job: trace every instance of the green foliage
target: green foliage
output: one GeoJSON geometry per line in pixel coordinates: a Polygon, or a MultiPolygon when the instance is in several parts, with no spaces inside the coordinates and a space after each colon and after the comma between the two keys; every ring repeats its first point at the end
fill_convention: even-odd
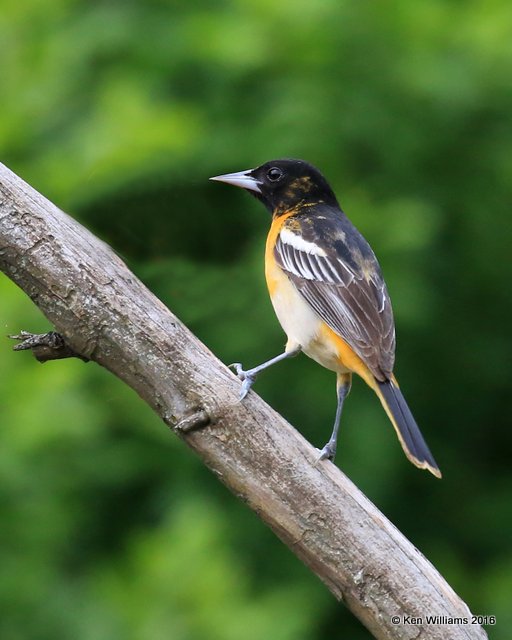
{"type": "MultiPolygon", "coordinates": [[[[317,164],[332,182],[346,211],[370,241],[380,258],[393,300],[398,332],[397,375],[445,476],[441,483],[409,466],[375,397],[356,383],[344,415],[338,463],[439,569],[476,613],[497,615],[496,639],[508,637],[512,585],[509,385],[512,356],[510,324],[512,157],[511,91],[512,5],[504,0],[391,2],[226,0],[115,2],[4,0],[0,22],[1,76],[0,146],[3,160],[25,179],[112,244],[136,272],[222,360],[256,364],[278,352],[284,341],[264,289],[261,262],[268,217],[259,205],[242,193],[207,181],[208,176],[253,166],[273,157],[297,156],[317,164]]],[[[370,637],[312,575],[173,438],[135,395],[97,366],[68,361],[40,366],[27,355],[11,353],[6,342],[0,361],[0,636],[6,640],[145,638],[183,640],[370,637]]],[[[328,437],[335,406],[333,376],[304,357],[277,366],[258,381],[256,390],[319,447],[328,437]]],[[[4,334],[49,328],[30,301],[5,279],[0,281],[0,321],[4,334]]]]}

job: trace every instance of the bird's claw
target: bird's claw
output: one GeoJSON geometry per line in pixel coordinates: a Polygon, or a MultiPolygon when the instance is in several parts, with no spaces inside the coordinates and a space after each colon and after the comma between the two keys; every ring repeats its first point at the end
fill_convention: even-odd
{"type": "Polygon", "coordinates": [[[243,381],[239,399],[241,401],[245,398],[252,386],[255,380],[255,377],[248,376],[247,375],[243,381]]]}
{"type": "Polygon", "coordinates": [[[236,362],[228,365],[228,369],[229,368],[233,369],[236,374],[239,378],[243,380],[245,376],[245,371],[244,371],[241,363],[236,362]]]}
{"type": "Polygon", "coordinates": [[[316,463],[320,462],[320,461],[325,459],[333,461],[335,457],[336,451],[336,444],[334,443],[328,442],[321,450],[317,449],[319,455],[316,460],[316,463]]]}
{"type": "Polygon", "coordinates": [[[252,370],[244,370],[241,363],[233,363],[227,366],[233,369],[237,376],[242,382],[242,385],[240,395],[240,401],[242,401],[247,395],[250,389],[254,383],[257,376],[250,371],[252,370]]]}

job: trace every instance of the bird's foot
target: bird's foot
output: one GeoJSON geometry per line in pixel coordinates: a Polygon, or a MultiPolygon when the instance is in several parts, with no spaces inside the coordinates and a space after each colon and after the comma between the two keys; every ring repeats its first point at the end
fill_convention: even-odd
{"type": "Polygon", "coordinates": [[[242,381],[242,385],[240,393],[240,401],[242,401],[246,396],[254,383],[256,379],[257,373],[254,372],[254,370],[244,370],[241,363],[233,363],[228,366],[234,370],[238,378],[242,381]]]}
{"type": "Polygon", "coordinates": [[[320,451],[318,448],[319,455],[316,461],[317,463],[322,460],[327,459],[333,461],[335,457],[336,451],[336,442],[329,441],[320,451]]]}

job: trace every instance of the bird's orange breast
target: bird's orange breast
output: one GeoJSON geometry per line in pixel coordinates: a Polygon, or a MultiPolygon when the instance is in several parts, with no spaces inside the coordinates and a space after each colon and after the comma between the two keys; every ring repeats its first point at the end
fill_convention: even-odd
{"type": "Polygon", "coordinates": [[[274,249],[279,234],[282,228],[284,223],[294,212],[292,209],[291,211],[283,215],[273,219],[267,238],[265,256],[265,273],[267,285],[271,298],[272,298],[281,279],[281,274],[284,275],[282,271],[277,265],[274,254],[274,249]]]}

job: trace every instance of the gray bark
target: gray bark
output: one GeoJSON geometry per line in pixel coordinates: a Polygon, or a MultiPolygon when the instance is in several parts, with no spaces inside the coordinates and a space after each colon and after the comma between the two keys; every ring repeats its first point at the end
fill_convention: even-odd
{"type": "Polygon", "coordinates": [[[104,366],[134,389],[235,495],[242,499],[370,630],[379,639],[427,638],[433,640],[486,639],[484,629],[471,622],[470,610],[423,555],[375,507],[334,464],[325,460],[316,465],[317,450],[252,391],[243,403],[238,402],[240,382],[128,269],[109,247],[0,164],[0,268],[30,296],[73,351],[104,366]],[[428,615],[467,619],[469,624],[427,624],[428,615]],[[416,623],[403,623],[404,616],[421,619],[416,623]],[[394,625],[392,616],[398,616],[401,621],[394,625]]]}

